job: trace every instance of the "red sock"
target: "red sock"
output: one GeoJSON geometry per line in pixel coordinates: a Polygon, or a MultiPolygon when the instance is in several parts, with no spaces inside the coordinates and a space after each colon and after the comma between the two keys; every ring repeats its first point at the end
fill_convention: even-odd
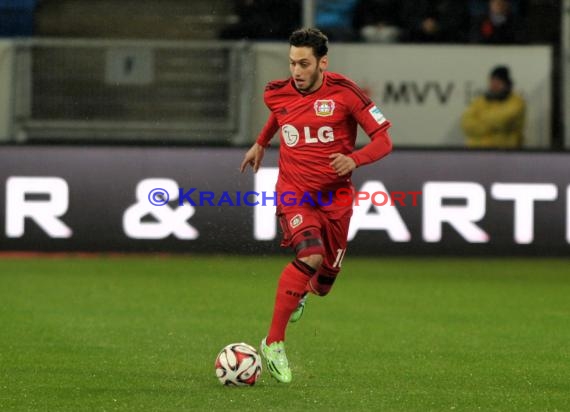
{"type": "Polygon", "coordinates": [[[315,289],[312,284],[312,281],[313,277],[319,276],[316,274],[310,277],[308,281],[305,288],[305,293],[309,293],[313,294],[318,295],[317,291],[315,289]]]}
{"type": "Polygon", "coordinates": [[[323,265],[319,269],[308,281],[305,289],[305,293],[310,293],[314,294],[318,296],[326,296],[330,292],[338,274],[341,269],[329,269],[323,265]]]}
{"type": "Polygon", "coordinates": [[[284,341],[285,337],[285,331],[290,317],[292,313],[296,308],[305,291],[306,286],[311,274],[307,265],[299,264],[303,262],[296,261],[287,265],[284,269],[279,280],[277,290],[272,321],[271,326],[266,341],[267,344],[277,341],[284,341]]]}

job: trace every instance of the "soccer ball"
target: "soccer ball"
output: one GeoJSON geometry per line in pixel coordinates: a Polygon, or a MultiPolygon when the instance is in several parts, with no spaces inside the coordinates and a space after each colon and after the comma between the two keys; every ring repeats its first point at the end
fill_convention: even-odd
{"type": "Polygon", "coordinates": [[[228,345],[221,350],[217,357],[215,362],[216,376],[222,384],[229,386],[253,386],[261,374],[262,368],[262,363],[259,355],[255,348],[245,343],[234,343],[228,345]]]}

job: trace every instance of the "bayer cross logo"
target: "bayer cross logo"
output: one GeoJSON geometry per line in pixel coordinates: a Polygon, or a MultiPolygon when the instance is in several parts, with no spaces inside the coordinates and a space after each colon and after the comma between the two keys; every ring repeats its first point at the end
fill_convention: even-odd
{"type": "Polygon", "coordinates": [[[302,224],[303,220],[303,219],[302,215],[298,214],[297,213],[290,221],[290,226],[293,228],[295,228],[302,224]]]}
{"type": "Polygon", "coordinates": [[[282,126],[282,133],[283,139],[286,145],[290,147],[294,146],[298,143],[299,139],[299,132],[294,126],[290,125],[286,125],[282,126]]]}
{"type": "Polygon", "coordinates": [[[334,100],[316,100],[314,104],[314,107],[316,115],[319,116],[323,117],[332,116],[335,108],[335,104],[334,100]]]}

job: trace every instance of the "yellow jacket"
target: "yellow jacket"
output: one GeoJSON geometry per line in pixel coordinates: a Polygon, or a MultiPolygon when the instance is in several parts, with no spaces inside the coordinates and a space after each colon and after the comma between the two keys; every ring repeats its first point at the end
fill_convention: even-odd
{"type": "Polygon", "coordinates": [[[471,148],[520,148],[523,141],[523,132],[525,120],[525,113],[526,107],[524,99],[519,95],[512,92],[506,100],[487,100],[484,96],[480,96],[474,99],[464,113],[462,119],[462,127],[467,139],[467,146],[471,148]]]}

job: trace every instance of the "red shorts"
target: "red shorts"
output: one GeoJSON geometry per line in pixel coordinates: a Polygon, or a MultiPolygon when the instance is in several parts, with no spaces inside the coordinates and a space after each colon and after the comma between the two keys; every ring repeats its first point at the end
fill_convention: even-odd
{"type": "Polygon", "coordinates": [[[340,268],[342,259],[345,253],[347,246],[347,239],[350,221],[353,211],[351,205],[341,207],[337,206],[330,208],[324,208],[314,207],[310,205],[292,206],[288,206],[281,204],[277,208],[277,215],[283,234],[283,238],[281,244],[282,247],[290,247],[295,245],[295,238],[307,229],[312,228],[319,230],[325,251],[323,264],[331,269],[340,268]]]}

